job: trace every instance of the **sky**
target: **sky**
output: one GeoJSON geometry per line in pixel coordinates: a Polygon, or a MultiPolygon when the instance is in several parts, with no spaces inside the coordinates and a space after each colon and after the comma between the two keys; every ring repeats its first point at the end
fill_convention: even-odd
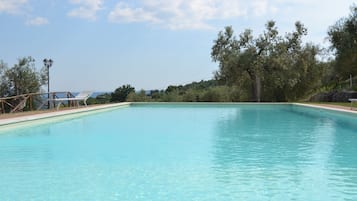
{"type": "Polygon", "coordinates": [[[349,16],[351,5],[357,4],[357,0],[129,0],[0,0],[0,59],[11,67],[22,57],[32,56],[36,61],[35,65],[38,70],[43,68],[43,58],[51,58],[54,62],[50,70],[50,79],[51,91],[112,91],[125,84],[129,84],[137,90],[165,89],[170,85],[188,84],[194,81],[207,80],[212,79],[214,71],[218,70],[218,64],[212,62],[210,55],[211,49],[219,31],[223,30],[225,26],[232,26],[236,35],[249,28],[257,35],[261,34],[267,21],[272,19],[276,22],[279,32],[283,35],[294,30],[294,23],[298,21],[302,22],[308,30],[308,35],[304,38],[304,42],[310,42],[328,48],[327,31],[340,18],[349,16]]]}

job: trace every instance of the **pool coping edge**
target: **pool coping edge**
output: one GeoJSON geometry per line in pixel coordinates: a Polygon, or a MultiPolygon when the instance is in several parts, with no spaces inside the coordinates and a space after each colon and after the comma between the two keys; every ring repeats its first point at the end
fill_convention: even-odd
{"type": "Polygon", "coordinates": [[[111,109],[122,106],[128,106],[132,103],[128,102],[123,102],[125,103],[119,103],[109,104],[91,107],[85,107],[77,108],[69,110],[56,111],[52,112],[37,114],[23,116],[19,117],[15,117],[6,119],[1,119],[0,122],[0,127],[2,126],[6,126],[14,124],[26,122],[39,120],[43,119],[59,117],[69,115],[98,111],[107,109],[111,109]]]}
{"type": "Polygon", "coordinates": [[[353,114],[357,114],[357,110],[352,110],[352,109],[350,110],[337,108],[333,107],[329,107],[318,105],[311,104],[299,103],[291,103],[292,105],[296,105],[301,106],[313,108],[329,110],[330,111],[335,111],[344,113],[353,114]]]}

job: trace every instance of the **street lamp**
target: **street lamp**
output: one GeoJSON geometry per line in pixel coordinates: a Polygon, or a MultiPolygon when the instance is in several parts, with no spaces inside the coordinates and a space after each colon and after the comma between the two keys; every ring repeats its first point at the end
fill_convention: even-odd
{"type": "MultiPolygon", "coordinates": [[[[47,69],[47,77],[48,81],[47,79],[48,87],[48,99],[50,99],[50,80],[49,73],[49,69],[52,65],[53,64],[53,60],[51,59],[46,59],[45,57],[44,61],[43,59],[44,65],[47,69]]],[[[48,109],[50,109],[50,103],[48,100],[48,109]]]]}

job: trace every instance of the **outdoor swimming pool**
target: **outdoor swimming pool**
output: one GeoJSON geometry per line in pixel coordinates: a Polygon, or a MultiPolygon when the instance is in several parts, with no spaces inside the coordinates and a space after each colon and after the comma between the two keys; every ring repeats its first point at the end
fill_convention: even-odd
{"type": "Polygon", "coordinates": [[[280,105],[232,104],[135,104],[130,106],[71,119],[54,121],[50,124],[35,124],[5,131],[0,127],[0,200],[167,200],[298,200],[357,200],[357,116],[353,114],[346,114],[286,104],[280,105]]]}

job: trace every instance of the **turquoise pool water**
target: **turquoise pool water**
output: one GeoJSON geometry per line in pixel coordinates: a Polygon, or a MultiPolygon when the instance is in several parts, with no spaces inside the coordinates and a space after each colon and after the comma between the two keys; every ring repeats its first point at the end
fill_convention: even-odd
{"type": "Polygon", "coordinates": [[[0,132],[0,200],[20,201],[25,200],[139,200],[249,200],[253,201],[268,200],[276,201],[287,200],[305,201],[310,200],[357,200],[357,116],[290,105],[196,105],[147,104],[132,106],[78,118],[0,132]]]}

